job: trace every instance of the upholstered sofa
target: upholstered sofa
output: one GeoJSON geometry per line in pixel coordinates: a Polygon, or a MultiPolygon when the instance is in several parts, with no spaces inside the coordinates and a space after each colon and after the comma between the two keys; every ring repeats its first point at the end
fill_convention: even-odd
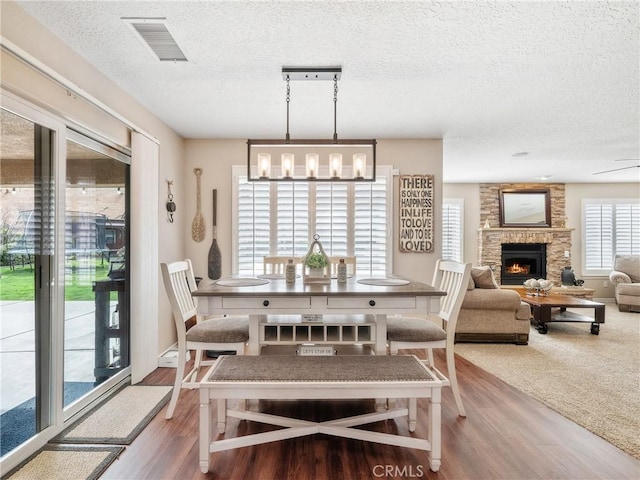
{"type": "Polygon", "coordinates": [[[614,261],[614,266],[612,271],[609,276],[610,281],[615,285],[615,298],[619,311],[623,311],[627,312],[631,311],[640,312],[640,255],[616,255],[614,261]]]}
{"type": "Polygon", "coordinates": [[[529,336],[531,311],[529,305],[521,301],[520,295],[512,289],[501,289],[496,283],[491,270],[487,267],[474,267],[458,318],[455,338],[457,342],[503,342],[527,345],[529,336]]]}

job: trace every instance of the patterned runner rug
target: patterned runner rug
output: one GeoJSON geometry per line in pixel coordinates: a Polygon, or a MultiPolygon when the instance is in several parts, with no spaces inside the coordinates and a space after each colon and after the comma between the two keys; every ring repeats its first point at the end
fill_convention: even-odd
{"type": "MultiPolygon", "coordinates": [[[[606,304],[605,324],[601,324],[600,335],[591,335],[589,323],[550,323],[547,335],[541,335],[532,327],[529,339],[529,345],[460,343],[455,345],[455,352],[472,363],[495,375],[507,383],[529,395],[640,460],[640,359],[640,313],[620,313],[615,304],[606,304]]],[[[588,309],[580,309],[577,313],[586,314],[588,309]]]]}
{"type": "Polygon", "coordinates": [[[125,387],[99,405],[77,421],[58,436],[51,443],[129,445],[166,403],[170,399],[171,387],[167,386],[134,386],[125,387]]]}

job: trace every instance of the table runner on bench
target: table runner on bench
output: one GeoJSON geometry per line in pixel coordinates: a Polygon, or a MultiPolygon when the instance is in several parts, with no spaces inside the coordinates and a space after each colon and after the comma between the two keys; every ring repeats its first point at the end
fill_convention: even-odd
{"type": "Polygon", "coordinates": [[[215,382],[371,382],[433,381],[437,379],[413,356],[277,356],[266,355],[262,356],[245,356],[221,357],[204,381],[215,382]]]}

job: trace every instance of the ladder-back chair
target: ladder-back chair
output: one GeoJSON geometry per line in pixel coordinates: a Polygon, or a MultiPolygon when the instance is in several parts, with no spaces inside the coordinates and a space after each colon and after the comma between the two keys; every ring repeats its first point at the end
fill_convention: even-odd
{"type": "Polygon", "coordinates": [[[429,319],[407,317],[389,316],[387,324],[387,340],[391,354],[397,354],[398,350],[413,349],[425,349],[429,366],[434,369],[432,348],[445,348],[449,384],[452,389],[458,411],[460,416],[466,416],[458,385],[455,367],[454,346],[455,332],[458,316],[469,281],[471,267],[470,263],[463,264],[451,261],[438,260],[434,274],[432,284],[436,289],[447,292],[446,296],[440,298],[440,310],[436,315],[429,315],[429,319]]]}
{"type": "Polygon", "coordinates": [[[263,256],[263,274],[268,275],[285,275],[286,271],[286,266],[289,260],[289,259],[293,259],[293,262],[296,266],[296,272],[298,269],[297,265],[302,263],[302,257],[275,256],[263,256]]]}
{"type": "Polygon", "coordinates": [[[167,264],[162,262],[161,268],[165,289],[170,302],[177,332],[178,356],[178,363],[173,391],[166,416],[167,420],[172,418],[181,389],[197,387],[197,376],[201,366],[213,364],[216,360],[203,361],[202,356],[208,350],[232,351],[239,355],[244,354],[246,344],[249,338],[248,317],[228,317],[199,319],[197,313],[197,304],[191,293],[197,288],[191,261],[187,259],[167,264]],[[186,356],[188,350],[195,350],[194,367],[185,375],[186,356]]]}

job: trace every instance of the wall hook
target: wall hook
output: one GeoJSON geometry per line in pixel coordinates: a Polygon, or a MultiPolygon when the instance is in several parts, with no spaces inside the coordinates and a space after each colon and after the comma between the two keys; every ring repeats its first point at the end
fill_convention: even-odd
{"type": "Polygon", "coordinates": [[[170,223],[173,223],[173,214],[176,210],[176,205],[173,199],[173,195],[171,191],[171,187],[173,184],[173,180],[167,180],[168,195],[168,199],[166,205],[167,214],[167,218],[170,223]]]}

